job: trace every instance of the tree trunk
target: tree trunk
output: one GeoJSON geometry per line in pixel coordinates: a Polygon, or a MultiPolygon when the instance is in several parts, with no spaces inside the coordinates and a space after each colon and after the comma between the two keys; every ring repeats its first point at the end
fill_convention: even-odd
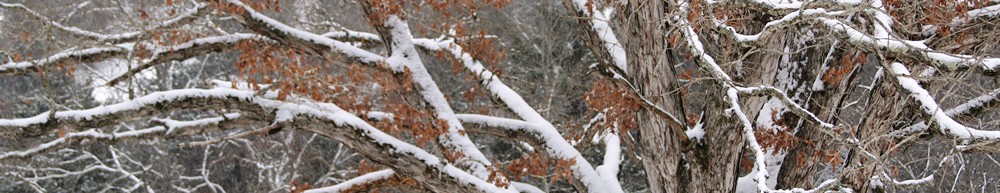
{"type": "MultiPolygon", "coordinates": [[[[619,18],[622,24],[622,44],[627,53],[628,73],[631,80],[639,89],[642,95],[646,96],[656,104],[676,116],[683,116],[684,112],[679,92],[674,92],[679,88],[673,65],[680,62],[672,53],[666,37],[668,28],[666,22],[666,6],[663,1],[634,1],[628,3],[619,18]]],[[[638,120],[639,140],[642,145],[641,153],[642,161],[650,188],[652,193],[680,192],[678,173],[682,150],[681,138],[673,133],[684,128],[673,128],[669,126],[668,120],[650,111],[643,110],[638,113],[638,120]]]]}
{"type": "MultiPolygon", "coordinates": [[[[855,74],[862,64],[852,62],[848,63],[841,62],[841,58],[858,53],[858,51],[848,52],[853,54],[847,54],[835,45],[828,46],[823,45],[808,49],[808,54],[803,56],[811,60],[805,61],[809,69],[818,70],[799,80],[811,81],[820,78],[823,88],[816,90],[812,86],[813,82],[807,82],[807,109],[811,112],[815,112],[817,116],[824,121],[833,124],[838,124],[839,119],[835,118],[844,103],[843,99],[857,87],[850,83],[856,78],[855,74]],[[830,57],[825,56],[829,53],[830,57]]],[[[799,144],[791,148],[782,162],[776,188],[782,189],[801,188],[809,189],[816,185],[816,178],[825,167],[824,162],[815,159],[816,153],[835,153],[833,152],[817,152],[820,151],[834,149],[830,143],[830,137],[820,131],[820,125],[808,123],[802,123],[795,133],[795,137],[799,140],[799,144]]]]}
{"type": "MultiPolygon", "coordinates": [[[[881,156],[887,153],[886,151],[895,140],[894,138],[878,137],[886,134],[893,130],[895,127],[899,127],[898,121],[913,116],[912,112],[905,110],[910,103],[905,94],[900,92],[895,85],[895,78],[886,72],[881,78],[877,87],[873,88],[870,99],[868,108],[855,134],[857,139],[867,139],[860,141],[861,146],[874,156],[881,156]]],[[[852,150],[846,160],[845,169],[853,169],[853,171],[847,171],[847,174],[842,181],[853,189],[859,192],[884,192],[883,187],[874,186],[870,183],[873,176],[879,175],[878,160],[872,160],[857,150],[852,150]]]]}

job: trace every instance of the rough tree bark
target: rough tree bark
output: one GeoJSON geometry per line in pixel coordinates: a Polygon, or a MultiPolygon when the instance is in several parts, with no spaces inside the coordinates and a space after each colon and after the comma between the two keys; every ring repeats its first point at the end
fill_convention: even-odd
{"type": "MultiPolygon", "coordinates": [[[[664,21],[669,18],[666,14],[667,5],[662,1],[630,1],[619,17],[622,24],[622,44],[627,53],[628,73],[631,80],[639,90],[641,95],[646,96],[656,104],[674,115],[684,115],[683,103],[678,91],[679,86],[675,74],[674,64],[678,64],[679,60],[674,56],[666,37],[670,26],[664,21]]],[[[657,193],[668,192],[680,192],[681,188],[678,172],[682,149],[682,137],[674,133],[684,129],[670,127],[668,119],[656,115],[650,111],[640,111],[637,117],[638,122],[639,140],[643,147],[641,151],[642,161],[647,177],[651,192],[657,193]]]]}

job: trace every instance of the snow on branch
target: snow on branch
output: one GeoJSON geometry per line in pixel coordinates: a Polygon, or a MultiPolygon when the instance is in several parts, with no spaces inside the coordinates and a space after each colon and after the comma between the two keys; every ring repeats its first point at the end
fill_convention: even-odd
{"type": "Polygon", "coordinates": [[[413,43],[413,38],[407,23],[396,15],[391,15],[382,23],[390,36],[391,40],[387,40],[390,47],[390,57],[385,60],[391,69],[399,72],[404,66],[412,75],[412,81],[417,87],[421,96],[434,110],[437,118],[446,121],[448,129],[441,141],[444,146],[456,152],[461,152],[463,161],[459,161],[464,165],[468,166],[474,175],[482,179],[488,179],[490,175],[489,167],[492,163],[464,133],[465,129],[457,118],[447,99],[441,91],[424,65],[413,43]]]}
{"type": "Polygon", "coordinates": [[[786,93],[778,89],[771,86],[762,85],[757,87],[740,87],[738,86],[734,87],[740,94],[759,95],[767,95],[778,99],[795,114],[800,117],[805,118],[810,122],[817,124],[821,127],[831,130],[835,129],[833,124],[828,123],[822,120],[817,116],[813,113],[804,108],[800,105],[792,100],[786,93]]]}
{"type": "Polygon", "coordinates": [[[304,50],[311,50],[319,53],[323,53],[328,50],[343,54],[360,62],[373,65],[384,60],[385,58],[377,54],[362,49],[344,42],[325,37],[321,35],[294,28],[260,13],[238,0],[201,0],[203,1],[220,3],[226,6],[232,6],[239,10],[231,13],[234,16],[246,27],[258,33],[280,42],[294,46],[298,46],[304,50]]]}
{"type": "Polygon", "coordinates": [[[388,179],[396,174],[392,169],[385,169],[377,171],[368,173],[346,181],[340,183],[336,185],[320,188],[312,189],[304,191],[304,193],[333,193],[344,192],[356,186],[362,185],[368,183],[374,182],[380,180],[388,179]]]}
{"type": "Polygon", "coordinates": [[[69,64],[88,63],[123,57],[131,53],[142,52],[151,54],[149,58],[145,58],[128,72],[110,80],[107,85],[113,85],[125,80],[151,67],[171,61],[182,60],[214,52],[218,52],[231,49],[238,41],[251,40],[268,40],[260,35],[238,33],[227,35],[199,38],[173,45],[163,46],[151,44],[141,44],[144,46],[137,46],[131,43],[125,43],[112,46],[104,46],[82,49],[75,48],[62,51],[42,59],[18,62],[12,61],[5,64],[0,64],[0,76],[11,75],[24,75],[33,72],[38,72],[46,67],[61,64],[65,65],[69,64]],[[135,49],[145,49],[140,51],[135,49]]]}
{"type": "MultiPolygon", "coordinates": [[[[969,115],[979,111],[991,104],[994,104],[1000,101],[1000,89],[995,89],[980,96],[967,101],[953,108],[946,110],[945,114],[950,117],[969,115]]],[[[912,133],[924,131],[930,127],[924,120],[893,133],[897,135],[904,135],[912,133]]]]}
{"type": "Polygon", "coordinates": [[[726,25],[726,23],[713,18],[713,21],[717,27],[722,28],[730,33],[735,37],[737,41],[744,42],[753,42],[759,40],[762,35],[773,32],[775,28],[779,28],[784,26],[793,25],[794,21],[798,21],[805,17],[814,16],[818,16],[818,17],[831,15],[839,15],[844,13],[844,11],[835,11],[829,12],[822,8],[817,8],[813,9],[806,9],[789,13],[781,18],[767,22],[762,28],[761,32],[751,35],[740,34],[736,29],[730,26],[726,25]]]}
{"type": "Polygon", "coordinates": [[[915,101],[919,103],[922,111],[930,117],[932,123],[935,123],[940,129],[941,133],[956,138],[966,140],[973,140],[977,139],[994,140],[1000,139],[1000,131],[994,131],[980,130],[965,126],[951,118],[947,113],[942,110],[930,93],[921,86],[917,80],[909,77],[910,72],[902,63],[894,62],[888,68],[892,74],[896,77],[897,83],[900,88],[911,96],[915,101]]]}
{"type": "Polygon", "coordinates": [[[548,120],[543,117],[518,94],[505,84],[479,61],[472,58],[471,54],[464,52],[462,47],[455,43],[453,39],[432,40],[424,39],[415,39],[414,43],[429,50],[448,51],[472,74],[476,76],[481,84],[504,104],[504,106],[528,123],[534,124],[539,128],[535,131],[548,152],[558,158],[575,160],[575,165],[571,167],[574,173],[574,177],[587,187],[589,192],[622,192],[622,188],[604,180],[587,160],[569,142],[565,140],[555,127],[548,120]]]}
{"type": "MultiPolygon", "coordinates": [[[[863,11],[873,14],[876,19],[873,26],[874,34],[870,35],[849,25],[840,20],[827,17],[825,16],[836,16],[845,13],[845,11],[829,11],[824,8],[801,9],[801,2],[795,1],[788,3],[775,3],[765,0],[755,0],[754,2],[776,9],[800,9],[786,14],[782,18],[771,21],[765,24],[761,32],[751,35],[740,34],[733,28],[721,21],[713,20],[715,25],[732,34],[738,42],[751,42],[759,40],[761,36],[771,32],[777,27],[800,21],[806,18],[811,18],[836,32],[843,34],[851,42],[859,46],[885,50],[902,55],[910,55],[933,64],[943,69],[953,70],[961,68],[970,68],[977,67],[990,72],[1000,71],[1000,58],[947,53],[936,51],[928,46],[922,41],[905,40],[891,35],[892,29],[892,20],[885,10],[885,6],[879,1],[873,1],[871,5],[865,5],[863,11]]],[[[1000,15],[1000,4],[970,11],[966,14],[970,19],[978,17],[989,17],[1000,15]]],[[[859,1],[839,0],[837,4],[853,5],[862,3],[859,1]]],[[[956,18],[954,22],[969,21],[956,18]]]]}
{"type": "Polygon", "coordinates": [[[12,158],[22,158],[63,147],[76,141],[80,141],[85,139],[110,142],[116,142],[120,141],[153,136],[166,137],[170,137],[184,135],[190,135],[218,130],[222,127],[214,127],[214,125],[220,124],[240,117],[239,113],[231,113],[222,116],[190,121],[178,121],[170,119],[156,119],[157,122],[163,122],[165,126],[154,126],[149,128],[129,131],[110,133],[104,133],[94,129],[78,132],[60,133],[57,139],[48,142],[22,151],[13,151],[0,154],[0,160],[12,158]]]}
{"type": "Polygon", "coordinates": [[[604,47],[600,53],[607,54],[607,60],[602,62],[610,63],[614,68],[618,68],[613,71],[622,72],[618,74],[624,75],[627,70],[626,53],[615,34],[610,25],[611,14],[614,12],[614,8],[608,8],[603,11],[599,10],[593,0],[572,0],[572,3],[568,2],[576,9],[578,18],[589,36],[591,36],[592,40],[604,47]]]}
{"type": "Polygon", "coordinates": [[[268,38],[255,34],[235,33],[233,34],[200,38],[174,45],[166,46],[156,46],[150,45],[151,51],[151,57],[141,60],[141,63],[133,67],[127,72],[109,80],[105,85],[112,86],[120,82],[124,81],[145,70],[157,65],[172,61],[179,61],[214,52],[219,52],[233,49],[235,45],[241,41],[252,40],[269,40],[268,38]]]}
{"type": "Polygon", "coordinates": [[[86,63],[100,61],[113,57],[117,57],[127,54],[131,48],[129,45],[120,44],[113,46],[101,46],[83,49],[73,48],[62,51],[51,55],[45,58],[26,61],[10,61],[4,64],[0,64],[0,76],[15,75],[24,75],[33,72],[38,72],[47,66],[59,64],[86,63]]]}
{"type": "MultiPolygon", "coordinates": [[[[240,116],[259,121],[265,121],[281,125],[285,128],[302,129],[341,141],[375,162],[391,167],[402,174],[412,177],[432,191],[491,192],[509,192],[464,171],[426,151],[383,132],[353,114],[347,112],[332,104],[305,101],[301,103],[280,101],[258,96],[252,91],[238,90],[227,88],[188,89],[157,92],[125,102],[83,110],[58,111],[54,115],[55,119],[51,119],[46,114],[24,119],[0,119],[0,127],[4,132],[43,125],[51,127],[79,126],[86,127],[113,124],[125,117],[148,117],[155,112],[202,107],[216,109],[234,109],[246,111],[240,116]],[[275,112],[263,114],[251,114],[255,112],[275,112]]],[[[203,125],[207,120],[192,122],[168,122],[173,126],[203,125]]],[[[143,132],[166,132],[167,126],[146,130],[140,130],[129,134],[133,136],[143,132]]],[[[105,138],[115,137],[91,132],[83,132],[75,135],[105,138]]]]}
{"type": "MultiPolygon", "coordinates": [[[[761,168],[750,173],[756,183],[756,187],[757,191],[766,192],[812,192],[823,189],[833,183],[834,179],[828,180],[815,189],[811,190],[806,190],[799,188],[784,190],[776,190],[771,188],[766,184],[768,176],[766,171],[765,154],[762,147],[755,136],[753,123],[742,109],[739,100],[741,89],[730,77],[716,62],[713,57],[707,54],[701,41],[698,35],[687,19],[682,17],[674,16],[673,18],[674,24],[682,28],[681,31],[687,45],[688,50],[698,63],[700,68],[716,80],[725,91],[726,95],[726,101],[730,107],[726,111],[727,114],[734,115],[742,126],[742,133],[746,139],[747,144],[754,154],[754,168],[761,168]]],[[[686,15],[690,5],[682,2],[680,6],[681,15],[686,15]]],[[[792,101],[781,92],[778,92],[779,96],[783,96],[782,100],[792,101]]],[[[864,155],[870,157],[875,157],[863,149],[864,155]]],[[[743,92],[753,91],[755,89],[750,89],[742,88],[743,92]]],[[[798,105],[792,102],[790,107],[795,107],[798,105]]],[[[829,124],[826,124],[827,127],[833,127],[829,124]]],[[[804,110],[800,106],[799,110],[804,110]]],[[[811,117],[807,115],[804,117],[811,117]]]]}
{"type": "MultiPolygon", "coordinates": [[[[797,0],[784,0],[780,1],[768,0],[746,0],[750,3],[762,6],[772,11],[783,10],[797,10],[803,8],[804,2],[797,0]]],[[[864,1],[858,0],[822,0],[816,2],[826,2],[848,6],[854,6],[862,3],[864,1]]],[[[734,1],[727,1],[709,0],[708,3],[711,4],[723,3],[736,2],[734,1]]],[[[808,3],[816,3],[811,1],[808,3]]]]}
{"type": "Polygon", "coordinates": [[[930,48],[921,41],[902,40],[898,38],[886,35],[880,37],[878,33],[874,36],[868,35],[836,19],[822,18],[816,18],[821,22],[828,27],[838,32],[845,34],[850,41],[859,45],[872,47],[880,49],[884,49],[897,54],[905,54],[915,53],[919,59],[923,59],[943,69],[953,70],[961,68],[979,67],[986,71],[995,72],[1000,70],[1000,58],[986,57],[980,57],[969,55],[944,53],[936,51],[930,48]]]}
{"type": "MultiPolygon", "coordinates": [[[[43,113],[29,118],[11,119],[0,119],[0,135],[11,137],[28,137],[46,134],[58,127],[83,128],[98,128],[113,125],[121,122],[145,118],[163,112],[165,108],[190,108],[199,109],[233,107],[226,101],[204,104],[206,99],[231,98],[241,100],[249,100],[252,96],[252,92],[229,90],[216,90],[184,89],[153,93],[130,101],[82,110],[74,110],[58,111],[53,114],[43,113]]],[[[240,110],[260,110],[248,107],[240,110]]]]}
{"type": "MultiPolygon", "coordinates": [[[[950,27],[954,27],[960,26],[979,19],[986,19],[994,17],[1000,15],[1000,4],[984,7],[967,11],[965,14],[958,16],[952,19],[950,27]]],[[[949,26],[928,25],[923,27],[925,35],[930,34],[937,31],[941,27],[949,27],[949,26]]]]}
{"type": "Polygon", "coordinates": [[[205,15],[208,11],[206,4],[198,4],[194,7],[176,17],[159,22],[147,29],[136,31],[125,32],[116,34],[105,34],[86,30],[71,26],[67,26],[53,20],[19,3],[6,3],[0,2],[0,7],[18,9],[28,13],[32,16],[52,25],[58,29],[80,37],[94,40],[102,42],[115,43],[134,41],[150,31],[157,31],[160,29],[164,29],[187,24],[197,19],[199,15],[205,15]]]}

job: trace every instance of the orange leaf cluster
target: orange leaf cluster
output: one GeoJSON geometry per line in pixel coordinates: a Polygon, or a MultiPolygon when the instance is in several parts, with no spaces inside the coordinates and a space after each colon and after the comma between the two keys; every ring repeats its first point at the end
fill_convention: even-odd
{"type": "Polygon", "coordinates": [[[245,10],[237,6],[230,3],[226,2],[223,0],[211,0],[213,1],[209,1],[209,6],[215,9],[216,10],[222,10],[217,14],[222,15],[223,15],[227,13],[232,14],[239,15],[243,15],[245,11],[245,10]]]}
{"type": "MultiPolygon", "coordinates": [[[[512,0],[439,0],[429,0],[420,2],[425,3],[431,6],[432,9],[443,16],[447,19],[452,18],[456,13],[463,14],[467,11],[472,14],[483,8],[487,7],[502,8],[510,4],[512,0]]],[[[415,6],[419,11],[419,6],[415,6]]]]}
{"type": "Polygon", "coordinates": [[[242,53],[237,60],[236,67],[255,90],[260,89],[259,83],[272,84],[272,88],[278,88],[278,99],[283,100],[292,94],[298,94],[319,101],[330,101],[326,96],[344,91],[342,87],[332,87],[327,85],[336,85],[337,79],[328,76],[323,65],[311,65],[301,50],[289,47],[273,46],[263,42],[249,40],[237,43],[236,48],[242,53]],[[280,79],[277,77],[285,77],[280,79]]]}
{"type": "Polygon", "coordinates": [[[546,176],[548,172],[548,164],[543,158],[544,155],[538,152],[534,152],[536,153],[526,154],[521,158],[511,161],[508,165],[507,163],[506,170],[510,173],[509,178],[516,181],[521,181],[522,178],[528,174],[536,176],[546,176]]]}
{"type": "Polygon", "coordinates": [[[774,126],[778,128],[777,130],[763,129],[755,130],[755,136],[762,147],[772,149],[779,151],[786,151],[800,144],[800,140],[791,133],[788,127],[780,117],[780,112],[776,109],[771,109],[771,120],[774,126]]]}
{"type": "MultiPolygon", "coordinates": [[[[926,25],[935,25],[939,26],[937,33],[944,35],[948,35],[952,33],[953,19],[957,18],[962,19],[968,19],[966,14],[969,10],[981,8],[989,5],[990,1],[986,0],[954,1],[950,0],[928,0],[926,4],[922,5],[922,13],[924,16],[920,21],[921,24],[926,25]]],[[[903,13],[899,13],[898,9],[904,7],[903,1],[895,0],[887,0],[885,4],[889,7],[888,10],[893,17],[898,16],[903,13]]]]}
{"type": "Polygon", "coordinates": [[[576,161],[575,159],[558,159],[556,165],[554,166],[555,170],[554,174],[551,180],[551,183],[555,183],[556,181],[563,180],[573,180],[573,175],[572,166],[574,166],[576,161]]]}
{"type": "Polygon", "coordinates": [[[608,80],[597,80],[589,93],[585,94],[585,101],[593,108],[604,111],[605,115],[605,121],[601,123],[604,127],[609,128],[615,125],[619,128],[619,133],[626,133],[631,129],[637,128],[636,112],[642,107],[640,105],[628,90],[615,85],[608,80]]]}
{"type": "Polygon", "coordinates": [[[490,172],[489,176],[488,177],[488,181],[499,187],[503,188],[507,188],[510,184],[510,180],[508,176],[496,166],[495,165],[488,168],[490,172]]]}
{"type": "Polygon", "coordinates": [[[842,56],[840,61],[839,66],[832,66],[823,74],[822,81],[830,87],[839,87],[842,81],[846,76],[848,74],[855,69],[856,66],[864,63],[867,59],[867,54],[860,52],[856,52],[856,54],[850,54],[842,56]]]}
{"type": "Polygon", "coordinates": [[[400,19],[405,19],[405,15],[403,9],[403,2],[395,0],[366,0],[368,7],[367,7],[370,12],[368,14],[369,23],[375,26],[382,26],[385,20],[394,15],[400,17],[400,19]]]}

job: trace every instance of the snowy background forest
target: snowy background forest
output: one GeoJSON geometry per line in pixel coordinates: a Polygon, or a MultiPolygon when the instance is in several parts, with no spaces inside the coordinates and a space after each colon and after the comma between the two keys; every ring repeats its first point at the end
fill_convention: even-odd
{"type": "Polygon", "coordinates": [[[1000,0],[891,0],[737,0],[733,1],[493,0],[0,0],[0,192],[995,192],[1000,191],[1000,131],[995,108],[1000,92],[996,76],[1000,63],[1000,0]]]}

